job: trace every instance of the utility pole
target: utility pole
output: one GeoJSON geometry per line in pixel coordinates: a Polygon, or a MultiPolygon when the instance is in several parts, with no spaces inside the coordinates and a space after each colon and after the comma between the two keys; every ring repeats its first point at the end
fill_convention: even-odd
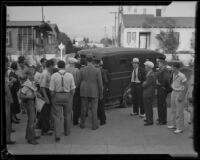
{"type": "Polygon", "coordinates": [[[118,47],[121,47],[121,26],[120,26],[122,22],[123,8],[123,6],[119,6],[118,9],[118,40],[117,38],[118,42],[117,46],[118,44],[118,47]]]}
{"type": "Polygon", "coordinates": [[[111,14],[115,14],[115,37],[114,38],[115,46],[117,46],[116,31],[116,24],[117,16],[118,12],[110,12],[111,14]]]}

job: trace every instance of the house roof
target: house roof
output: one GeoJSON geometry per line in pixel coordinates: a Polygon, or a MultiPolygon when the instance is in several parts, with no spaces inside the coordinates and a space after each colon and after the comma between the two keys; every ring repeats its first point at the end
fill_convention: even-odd
{"type": "Polygon", "coordinates": [[[10,27],[15,27],[30,26],[38,26],[42,24],[42,21],[7,21],[7,26],[10,27]]]}
{"type": "Polygon", "coordinates": [[[122,19],[123,19],[124,26],[127,28],[129,27],[138,28],[167,28],[171,27],[180,28],[194,28],[195,26],[195,18],[193,17],[156,17],[152,15],[134,15],[128,14],[130,15],[123,15],[122,19]]]}

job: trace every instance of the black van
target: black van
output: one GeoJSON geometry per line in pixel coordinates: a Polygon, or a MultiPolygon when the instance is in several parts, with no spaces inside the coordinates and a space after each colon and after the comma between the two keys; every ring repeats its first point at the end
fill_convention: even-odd
{"type": "Polygon", "coordinates": [[[130,85],[132,70],[132,65],[131,63],[133,58],[135,57],[139,58],[141,67],[144,67],[144,63],[147,59],[153,62],[155,66],[154,68],[158,67],[157,66],[156,59],[160,57],[164,57],[166,56],[162,54],[155,51],[143,49],[125,48],[99,48],[95,49],[88,49],[79,51],[78,54],[83,57],[87,55],[88,54],[93,54],[94,57],[101,58],[103,61],[103,68],[109,71],[110,81],[108,89],[109,90],[108,95],[106,98],[106,107],[117,107],[121,106],[121,107],[126,105],[126,100],[128,96],[132,96],[130,94],[130,85]]]}

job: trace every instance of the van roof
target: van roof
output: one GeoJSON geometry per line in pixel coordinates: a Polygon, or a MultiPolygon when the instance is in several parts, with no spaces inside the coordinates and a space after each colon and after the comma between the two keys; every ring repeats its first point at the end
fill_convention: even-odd
{"type": "Polygon", "coordinates": [[[144,54],[148,53],[149,54],[157,54],[161,55],[165,56],[164,55],[158,52],[151,50],[146,49],[134,48],[97,48],[93,49],[84,49],[79,51],[78,53],[82,55],[92,54],[90,53],[94,54],[92,55],[99,58],[107,56],[109,57],[110,56],[121,54],[123,51],[123,54],[128,54],[133,53],[144,54]]]}

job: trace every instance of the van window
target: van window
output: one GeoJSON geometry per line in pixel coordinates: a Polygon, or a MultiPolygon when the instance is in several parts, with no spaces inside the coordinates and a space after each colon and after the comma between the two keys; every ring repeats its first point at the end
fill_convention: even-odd
{"type": "Polygon", "coordinates": [[[120,65],[126,64],[127,63],[127,59],[120,59],[120,65]]]}

